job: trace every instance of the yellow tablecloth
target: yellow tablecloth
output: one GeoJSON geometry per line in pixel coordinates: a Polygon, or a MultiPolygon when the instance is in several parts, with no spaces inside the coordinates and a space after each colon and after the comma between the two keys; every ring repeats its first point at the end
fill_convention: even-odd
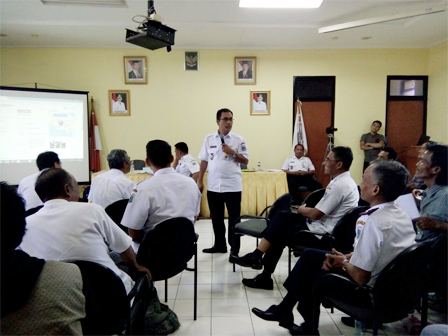
{"type": "MultiPolygon", "coordinates": [[[[271,205],[279,197],[288,191],[286,175],[284,172],[242,172],[242,180],[243,186],[241,206],[241,214],[258,215],[261,213],[266,206],[271,205]]],[[[206,192],[207,184],[207,172],[204,178],[204,190],[201,201],[201,218],[209,218],[210,216],[206,192]]],[[[136,184],[148,178],[154,176],[149,174],[131,173],[124,175],[136,184]]],[[[92,174],[91,181],[98,175],[106,171],[105,170],[92,174]]]]}

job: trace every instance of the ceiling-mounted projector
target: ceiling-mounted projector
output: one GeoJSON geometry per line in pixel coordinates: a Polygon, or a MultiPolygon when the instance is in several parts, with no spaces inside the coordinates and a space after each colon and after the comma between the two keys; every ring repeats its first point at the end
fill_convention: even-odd
{"type": "Polygon", "coordinates": [[[126,42],[148,49],[153,50],[166,47],[168,52],[171,51],[171,46],[174,45],[175,32],[176,30],[162,24],[159,20],[161,20],[160,16],[156,14],[154,7],[154,1],[150,0],[148,2],[148,15],[140,24],[136,31],[126,29],[126,42]]]}

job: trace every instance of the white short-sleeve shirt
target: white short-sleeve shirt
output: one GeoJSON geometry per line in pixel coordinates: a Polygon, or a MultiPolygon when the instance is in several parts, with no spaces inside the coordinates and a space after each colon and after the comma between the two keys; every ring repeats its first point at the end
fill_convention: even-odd
{"type": "Polygon", "coordinates": [[[131,245],[131,238],[114,223],[101,207],[95,204],[73,202],[69,202],[63,199],[54,199],[46,202],[40,211],[26,218],[26,233],[19,248],[31,256],[47,260],[64,261],[82,260],[95,262],[101,264],[115,272],[122,280],[128,293],[132,288],[134,282],[126,273],[120,270],[109,256],[109,248],[118,253],[126,251],[131,245]]]}
{"type": "MultiPolygon", "coordinates": [[[[242,191],[241,171],[240,164],[230,155],[226,156],[222,149],[221,139],[218,132],[216,132],[206,136],[202,147],[198,156],[200,160],[208,162],[208,169],[207,190],[220,193],[229,192],[235,192],[242,191]]],[[[246,142],[244,138],[230,131],[224,138],[225,143],[233,149],[239,154],[243,155],[247,159],[249,159],[249,154],[246,142]]]]}
{"type": "Polygon", "coordinates": [[[119,200],[125,199],[129,199],[135,184],[129,179],[125,175],[120,169],[112,169],[104,173],[97,175],[92,182],[88,198],[91,202],[99,205],[104,208],[113,203],[119,200]]]}
{"type": "Polygon", "coordinates": [[[392,202],[388,202],[372,207],[368,212],[370,215],[365,214],[358,218],[356,226],[356,235],[354,245],[354,252],[350,260],[351,264],[366,271],[371,272],[371,278],[368,284],[372,287],[383,268],[404,250],[414,244],[416,235],[410,218],[401,207],[392,202]]]}
{"type": "Polygon", "coordinates": [[[308,171],[315,170],[315,168],[311,161],[308,157],[303,156],[299,159],[295,156],[289,156],[285,161],[282,167],[282,170],[297,171],[308,171]]]}
{"type": "Polygon", "coordinates": [[[36,173],[26,177],[20,181],[18,188],[18,193],[25,201],[25,211],[39,206],[43,204],[43,203],[37,194],[35,190],[35,184],[38,178],[42,171],[36,173]]]}
{"type": "Polygon", "coordinates": [[[179,161],[177,166],[176,167],[176,172],[186,176],[189,177],[193,174],[197,172],[199,172],[200,168],[198,163],[197,162],[190,154],[185,154],[179,161]]]}
{"type": "Polygon", "coordinates": [[[152,178],[143,181],[136,185],[125,211],[121,224],[129,228],[136,230],[149,229],[155,225],[167,219],[179,217],[183,217],[187,218],[193,223],[200,210],[200,204],[201,194],[194,180],[190,178],[177,173],[172,167],[157,170],[152,178]]]}
{"type": "Polygon", "coordinates": [[[326,232],[331,233],[337,222],[343,217],[346,212],[355,207],[358,206],[359,194],[356,183],[351,177],[350,172],[347,171],[335,177],[328,185],[324,195],[315,208],[324,213],[325,215],[316,221],[309,221],[308,224],[310,231],[320,233],[324,233],[326,232]]]}

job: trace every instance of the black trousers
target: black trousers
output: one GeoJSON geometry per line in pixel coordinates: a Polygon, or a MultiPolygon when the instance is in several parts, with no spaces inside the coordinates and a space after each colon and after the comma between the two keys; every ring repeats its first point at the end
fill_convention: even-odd
{"type": "Polygon", "coordinates": [[[305,186],[310,191],[314,191],[322,188],[322,184],[315,180],[313,178],[311,175],[305,175],[301,176],[293,175],[288,174],[287,176],[288,188],[293,200],[299,200],[299,192],[298,188],[301,186],[305,186]]]}
{"type": "MultiPolygon", "coordinates": [[[[299,246],[300,242],[292,241],[294,234],[300,231],[309,229],[306,223],[306,218],[299,214],[288,211],[280,211],[272,220],[264,232],[262,236],[272,244],[263,257],[264,271],[268,273],[273,273],[285,247],[296,244],[299,246]]],[[[307,245],[313,244],[318,245],[320,240],[314,236],[308,238],[307,245]]]]}
{"type": "MultiPolygon", "coordinates": [[[[312,330],[318,330],[320,313],[320,307],[323,293],[331,293],[331,297],[339,297],[349,304],[354,304],[361,307],[371,307],[371,300],[368,294],[356,291],[355,287],[351,288],[336,288],[323,282],[323,278],[328,272],[322,269],[323,262],[326,254],[332,252],[313,249],[306,249],[303,253],[294,267],[291,273],[285,281],[284,286],[288,291],[288,296],[291,295],[298,301],[297,309],[304,319],[307,329],[312,330]]],[[[347,274],[342,269],[338,269],[331,272],[347,276],[347,274]]]]}
{"type": "Polygon", "coordinates": [[[220,193],[209,191],[207,191],[207,195],[210,212],[212,219],[213,230],[214,230],[215,241],[214,245],[218,247],[226,246],[224,215],[225,211],[224,206],[227,206],[228,216],[228,242],[231,247],[231,252],[238,255],[240,247],[240,236],[233,238],[234,234],[234,227],[237,223],[238,218],[240,217],[241,207],[241,192],[234,192],[220,193]]]}

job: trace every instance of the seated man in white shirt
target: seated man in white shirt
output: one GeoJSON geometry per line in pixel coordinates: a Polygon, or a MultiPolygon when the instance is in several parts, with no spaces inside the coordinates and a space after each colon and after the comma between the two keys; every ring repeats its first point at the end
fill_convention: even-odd
{"type": "Polygon", "coordinates": [[[177,173],[171,166],[174,159],[171,153],[171,147],[167,142],[160,140],[149,141],[146,147],[147,156],[146,162],[154,172],[154,176],[139,183],[133,191],[121,222],[122,225],[128,227],[128,231],[134,243],[133,247],[136,251],[145,234],[153,227],[161,222],[171,218],[182,217],[188,218],[194,224],[197,215],[199,215],[201,194],[194,180],[190,178],[177,173]]]}
{"type": "Polygon", "coordinates": [[[197,181],[199,174],[200,169],[198,164],[196,160],[190,155],[187,144],[183,142],[178,142],[180,143],[175,144],[175,159],[173,164],[173,168],[179,173],[188,177],[192,177],[196,181],[197,181]]]}
{"type": "Polygon", "coordinates": [[[37,156],[36,162],[39,172],[26,177],[20,181],[18,188],[18,193],[25,201],[25,210],[33,209],[44,204],[42,202],[35,190],[35,184],[38,177],[44,169],[53,168],[61,168],[61,163],[57,153],[49,151],[41,153],[37,156]]]}
{"type": "Polygon", "coordinates": [[[41,174],[36,183],[36,191],[44,203],[44,207],[37,213],[26,218],[26,233],[19,248],[31,256],[48,260],[65,261],[84,260],[98,263],[110,269],[120,277],[128,294],[132,288],[134,283],[130,276],[118,268],[108,254],[110,249],[118,253],[126,264],[142,272],[146,272],[151,279],[151,275],[148,269],[139,265],[136,260],[136,256],[131,246],[131,239],[110,218],[99,205],[78,202],[79,194],[78,186],[74,177],[63,169],[48,169],[41,174]]]}
{"type": "Polygon", "coordinates": [[[291,194],[293,201],[299,201],[299,192],[298,188],[301,186],[305,186],[310,191],[314,191],[318,189],[322,188],[322,184],[315,180],[313,177],[315,173],[315,168],[310,159],[304,156],[304,146],[301,144],[297,144],[294,149],[295,156],[291,156],[286,159],[281,169],[287,173],[287,177],[289,192],[291,194]]]}
{"type": "Polygon", "coordinates": [[[130,197],[135,184],[124,175],[130,172],[131,163],[130,158],[124,150],[120,149],[114,149],[109,154],[107,158],[109,164],[110,170],[97,176],[92,182],[90,192],[88,198],[91,203],[97,204],[104,208],[113,203],[119,200],[131,198],[130,197]]]}

